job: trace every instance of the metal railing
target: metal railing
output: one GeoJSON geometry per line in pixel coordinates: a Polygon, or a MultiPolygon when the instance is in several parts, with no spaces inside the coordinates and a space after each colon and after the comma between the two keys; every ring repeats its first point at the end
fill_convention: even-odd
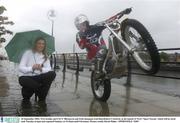
{"type": "MultiPolygon", "coordinates": [[[[68,67],[68,68],[72,69],[76,71],[76,74],[79,74],[80,68],[80,67],[84,66],[83,67],[89,68],[88,67],[90,68],[91,64],[87,59],[86,61],[86,55],[88,54],[84,53],[64,53],[60,54],[57,54],[52,56],[51,58],[53,59],[54,56],[54,60],[50,60],[53,61],[54,61],[54,69],[56,68],[56,64],[60,64],[63,65],[63,71],[65,72],[67,67],[68,65],[72,67],[68,67]]],[[[137,75],[148,76],[157,77],[173,79],[179,79],[180,81],[180,77],[168,76],[159,75],[155,74],[156,75],[151,75],[144,73],[136,72],[132,72],[132,68],[131,64],[134,62],[131,57],[132,56],[128,55],[128,79],[126,85],[131,85],[130,81],[131,79],[131,74],[137,75]]],[[[180,51],[180,48],[165,48],[163,49],[159,49],[159,51],[180,51]]],[[[178,64],[179,66],[180,62],[161,62],[161,65],[170,64],[178,64]]],[[[53,62],[50,63],[53,64],[53,62]]]]}
{"type": "Polygon", "coordinates": [[[55,69],[56,69],[56,65],[59,64],[61,64],[63,67],[62,71],[64,71],[65,72],[67,68],[69,68],[77,71],[76,72],[76,73],[80,73],[78,72],[82,70],[80,68],[80,64],[84,66],[89,66],[91,65],[90,61],[89,63],[87,59],[86,61],[86,53],[64,53],[60,54],[53,55],[49,58],[51,58],[50,62],[51,60],[51,66],[55,69]],[[79,55],[83,55],[84,58],[83,59],[79,57],[81,56],[79,55]],[[55,59],[57,60],[52,60],[55,59]]]}

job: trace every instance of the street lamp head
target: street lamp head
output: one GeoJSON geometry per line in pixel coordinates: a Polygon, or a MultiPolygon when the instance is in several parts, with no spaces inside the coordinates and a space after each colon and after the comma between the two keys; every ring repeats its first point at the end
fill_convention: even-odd
{"type": "Polygon", "coordinates": [[[49,10],[48,13],[48,19],[53,20],[55,19],[56,15],[55,11],[52,9],[53,10],[49,10]]]}

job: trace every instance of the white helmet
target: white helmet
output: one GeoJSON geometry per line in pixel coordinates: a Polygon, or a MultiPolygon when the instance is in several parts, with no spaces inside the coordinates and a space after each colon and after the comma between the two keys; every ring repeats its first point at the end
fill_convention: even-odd
{"type": "Polygon", "coordinates": [[[78,30],[79,25],[84,22],[88,22],[89,24],[89,20],[86,15],[82,14],[78,15],[75,19],[74,23],[78,30]]]}

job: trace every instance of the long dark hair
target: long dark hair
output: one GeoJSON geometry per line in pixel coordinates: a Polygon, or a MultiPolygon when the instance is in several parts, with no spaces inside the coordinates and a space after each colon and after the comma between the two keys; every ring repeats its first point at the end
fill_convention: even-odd
{"type": "Polygon", "coordinates": [[[44,56],[45,62],[48,58],[48,57],[46,49],[46,41],[43,37],[39,37],[35,40],[34,45],[32,49],[34,53],[36,50],[36,45],[39,40],[43,40],[45,44],[44,48],[42,52],[42,53],[44,56]]]}

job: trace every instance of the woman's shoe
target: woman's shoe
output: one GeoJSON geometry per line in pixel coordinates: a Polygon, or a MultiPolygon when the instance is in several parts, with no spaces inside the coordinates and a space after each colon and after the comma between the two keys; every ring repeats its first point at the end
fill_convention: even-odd
{"type": "Polygon", "coordinates": [[[45,99],[40,99],[42,100],[38,100],[38,105],[41,107],[46,107],[47,106],[46,101],[45,99]]]}
{"type": "Polygon", "coordinates": [[[26,102],[30,102],[30,98],[26,98],[28,97],[22,99],[24,100],[21,100],[25,103],[26,102]]]}

